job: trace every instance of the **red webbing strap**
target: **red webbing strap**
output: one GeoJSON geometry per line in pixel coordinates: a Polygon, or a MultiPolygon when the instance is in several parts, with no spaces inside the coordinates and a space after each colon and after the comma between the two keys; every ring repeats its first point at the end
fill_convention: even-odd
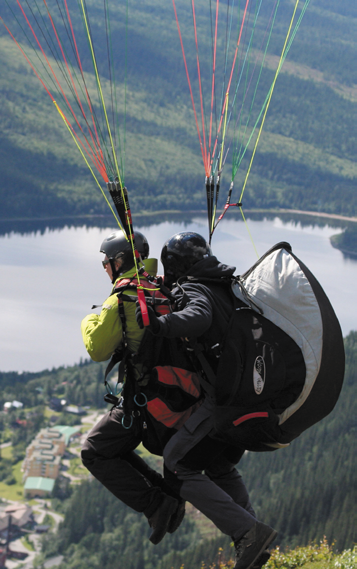
{"type": "Polygon", "coordinates": [[[150,321],[149,317],[148,312],[144,290],[143,291],[142,287],[138,286],[137,291],[138,299],[141,312],[143,321],[144,328],[150,325],[150,321]]]}
{"type": "Polygon", "coordinates": [[[233,420],[233,425],[236,426],[248,420],[258,418],[267,418],[269,417],[269,413],[267,412],[256,412],[254,413],[250,413],[245,415],[234,421],[233,420]]]}

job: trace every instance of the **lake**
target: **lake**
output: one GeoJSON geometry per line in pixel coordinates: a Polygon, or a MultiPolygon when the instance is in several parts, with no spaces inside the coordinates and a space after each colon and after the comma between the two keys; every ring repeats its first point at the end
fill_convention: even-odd
{"type": "MultiPolygon", "coordinates": [[[[102,241],[110,232],[109,228],[89,227],[83,226],[33,232],[23,234],[15,232],[0,236],[0,253],[1,279],[0,291],[1,313],[0,342],[0,371],[39,371],[48,368],[74,364],[88,357],[81,339],[80,326],[82,318],[90,312],[93,304],[101,304],[110,293],[111,284],[101,265],[103,255],[98,252],[102,241]]],[[[277,217],[258,221],[248,218],[248,227],[259,256],[279,241],[288,241],[292,246],[293,251],[311,270],[322,285],[330,299],[340,321],[344,335],[357,328],[357,260],[345,258],[341,252],[330,245],[329,237],[340,231],[329,225],[305,225],[277,217]]],[[[243,221],[227,217],[218,228],[212,240],[213,253],[224,263],[236,265],[238,274],[246,271],[258,258],[243,221]]],[[[146,235],[150,244],[151,256],[158,257],[164,241],[176,232],[192,230],[207,236],[207,219],[197,216],[186,223],[179,221],[167,221],[154,225],[137,224],[137,228],[146,235]]]]}

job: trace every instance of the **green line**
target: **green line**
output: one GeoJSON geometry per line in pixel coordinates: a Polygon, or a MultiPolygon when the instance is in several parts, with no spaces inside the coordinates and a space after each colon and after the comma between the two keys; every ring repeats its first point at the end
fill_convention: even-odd
{"type": "MultiPolygon", "coordinates": [[[[267,52],[269,47],[272,34],[279,5],[281,0],[278,0],[275,10],[270,29],[267,42],[265,48],[262,61],[260,68],[256,85],[254,91],[244,131],[241,136],[240,148],[238,152],[238,136],[237,141],[235,153],[235,162],[238,162],[242,151],[243,144],[246,134],[248,127],[249,122],[253,111],[253,108],[257,93],[260,82],[261,77],[267,52]]],[[[233,173],[233,166],[234,162],[233,160],[232,169],[233,173]]],[[[242,112],[240,117],[242,120],[242,112]]]]}
{"type": "MultiPolygon", "coordinates": [[[[105,157],[106,157],[105,161],[108,177],[111,172],[113,179],[115,176],[115,164],[113,163],[111,149],[103,133],[106,130],[103,109],[101,104],[101,100],[100,93],[98,83],[96,76],[95,77],[96,81],[95,81],[97,92],[98,99],[97,104],[99,108],[99,111],[102,116],[103,123],[101,127],[99,120],[96,115],[95,120],[97,127],[103,146],[102,150],[105,157]]],[[[95,68],[94,53],[91,48],[91,43],[87,34],[86,21],[82,11],[81,1],[77,0],[78,7],[81,17],[84,31],[85,35],[88,45],[90,53],[92,60],[94,70],[95,68]]]]}
{"type": "MultiPolygon", "coordinates": [[[[264,111],[270,97],[273,86],[274,81],[269,89],[264,102],[252,130],[243,152],[239,160],[232,169],[232,181],[234,179],[245,155],[255,131],[264,111]]],[[[311,0],[306,0],[305,4],[295,26],[283,55],[281,62],[280,69],[278,65],[279,73],[280,73],[283,64],[291,47],[293,40],[295,37],[304,15],[309,4],[311,0]]]]}

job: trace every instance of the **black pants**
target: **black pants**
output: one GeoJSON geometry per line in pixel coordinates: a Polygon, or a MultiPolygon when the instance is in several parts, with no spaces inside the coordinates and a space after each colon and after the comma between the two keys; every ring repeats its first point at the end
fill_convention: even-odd
{"type": "Polygon", "coordinates": [[[170,488],[159,473],[151,468],[134,450],[142,441],[142,421],[140,416],[134,418],[132,426],[128,429],[123,427],[122,420],[124,414],[122,409],[114,408],[99,421],[90,432],[82,448],[81,456],[84,466],[117,498],[137,512],[142,512],[149,518],[160,505],[165,493],[175,497],[179,498],[175,491],[170,488]]]}
{"type": "Polygon", "coordinates": [[[256,523],[256,516],[250,501],[248,493],[242,478],[234,466],[240,459],[244,451],[230,447],[229,445],[215,440],[210,437],[213,426],[214,402],[207,397],[202,405],[187,421],[184,425],[170,440],[165,447],[164,454],[166,472],[165,476],[169,481],[170,473],[174,475],[174,480],[178,480],[178,486],[181,497],[191,503],[207,517],[224,533],[232,537],[234,541],[238,540],[256,523]]]}

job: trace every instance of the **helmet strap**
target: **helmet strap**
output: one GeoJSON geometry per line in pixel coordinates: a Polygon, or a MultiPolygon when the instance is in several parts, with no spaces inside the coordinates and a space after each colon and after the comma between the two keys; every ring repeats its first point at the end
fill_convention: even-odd
{"type": "Polygon", "coordinates": [[[120,269],[116,269],[115,266],[115,260],[111,259],[109,259],[110,264],[112,272],[112,283],[113,285],[119,276],[120,269]]]}

